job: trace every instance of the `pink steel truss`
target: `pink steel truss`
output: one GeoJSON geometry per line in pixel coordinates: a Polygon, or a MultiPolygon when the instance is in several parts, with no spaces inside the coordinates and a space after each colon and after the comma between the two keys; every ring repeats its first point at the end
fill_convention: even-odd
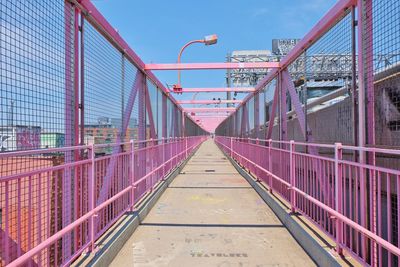
{"type": "Polygon", "coordinates": [[[241,103],[241,100],[180,100],[182,101],[177,101],[178,104],[219,104],[236,103],[241,103]]]}
{"type": "Polygon", "coordinates": [[[211,114],[203,113],[205,114],[201,114],[189,115],[194,118],[195,117],[208,117],[212,118],[219,117],[223,117],[225,118],[229,116],[229,114],[211,114]]]}
{"type": "Polygon", "coordinates": [[[241,62],[239,63],[180,63],[158,64],[145,64],[145,70],[202,70],[223,69],[256,69],[279,68],[279,62],[241,62]]]}
{"type": "MultiPolygon", "coordinates": [[[[0,71],[2,104],[7,112],[1,113],[2,130],[16,133],[17,142],[6,147],[2,142],[0,157],[0,265],[19,266],[69,265],[84,252],[95,252],[95,242],[124,214],[129,211],[193,153],[211,131],[217,133],[216,141],[219,147],[287,203],[293,213],[299,212],[335,241],[337,254],[352,255],[361,265],[378,266],[397,266],[400,258],[400,189],[399,150],[378,147],[379,145],[392,147],[399,127],[397,117],[388,111],[397,111],[398,88],[394,79],[399,75],[394,69],[400,61],[398,54],[400,39],[397,28],[399,1],[340,0],[280,62],[254,62],[145,64],[89,0],[66,1],[48,1],[21,6],[15,1],[1,2],[0,14],[5,25],[31,25],[30,17],[43,9],[58,10],[51,22],[41,24],[34,38],[28,42],[11,26],[0,34],[5,47],[13,47],[13,53],[4,53],[0,71]],[[249,92],[244,100],[176,100],[151,70],[214,70],[218,69],[268,69],[268,74],[253,88],[183,88],[182,92],[196,93],[219,92],[249,92]],[[334,75],[345,73],[341,81],[316,77],[315,63],[320,57],[332,58],[332,66],[344,59],[343,69],[338,69],[334,75]],[[332,97],[308,107],[308,86],[309,81],[329,83],[335,90],[332,97]],[[34,67],[52,72],[36,72],[26,54],[34,46],[38,54],[55,56],[51,61],[35,62],[34,67]],[[238,104],[234,107],[182,108],[182,104],[238,104]],[[324,139],[331,134],[327,129],[340,129],[344,139],[324,139]],[[55,145],[41,140],[48,133],[60,137],[55,145]],[[34,83],[43,85],[41,89],[31,88],[34,83]],[[18,91],[9,85],[18,83],[18,91]],[[318,114],[328,114],[318,121],[318,114]],[[330,117],[338,117],[332,124],[330,117]],[[350,113],[351,120],[343,119],[350,113]],[[24,79],[16,78],[16,72],[24,79]],[[345,140],[350,135],[354,140],[345,140]]],[[[22,29],[29,38],[30,29],[22,29]]]]}
{"type": "Polygon", "coordinates": [[[230,112],[236,111],[235,110],[235,108],[184,108],[185,112],[203,113],[218,113],[225,112],[223,113],[230,112]]]}
{"type": "Polygon", "coordinates": [[[233,87],[221,88],[215,87],[217,88],[184,88],[183,87],[182,92],[194,93],[199,92],[254,92],[255,90],[254,88],[238,87],[233,87]]]}
{"type": "MultiPolygon", "coordinates": [[[[142,91],[142,87],[144,82],[143,80],[143,76],[139,71],[136,78],[135,82],[130,95],[126,109],[124,119],[122,126],[121,133],[117,135],[117,139],[116,144],[121,143],[120,139],[122,135],[126,130],[128,123],[130,119],[130,115],[132,112],[133,104],[138,93],[138,91],[142,91]]],[[[104,183],[100,191],[99,197],[97,200],[97,205],[98,205],[106,200],[110,186],[111,181],[115,171],[117,163],[117,157],[112,157],[109,165],[108,163],[106,175],[104,179],[104,183]]],[[[121,151],[121,147],[115,146],[112,153],[114,155],[118,155],[121,151]]],[[[146,138],[138,136],[140,141],[146,138]]],[[[141,131],[139,127],[139,135],[141,131]]]]}

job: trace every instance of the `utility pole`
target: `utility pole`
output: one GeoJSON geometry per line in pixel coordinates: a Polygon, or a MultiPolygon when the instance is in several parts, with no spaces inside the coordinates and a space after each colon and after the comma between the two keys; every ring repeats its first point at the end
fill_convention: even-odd
{"type": "Polygon", "coordinates": [[[10,103],[9,124],[9,126],[13,127],[14,125],[14,105],[15,101],[13,100],[11,100],[10,103]]]}

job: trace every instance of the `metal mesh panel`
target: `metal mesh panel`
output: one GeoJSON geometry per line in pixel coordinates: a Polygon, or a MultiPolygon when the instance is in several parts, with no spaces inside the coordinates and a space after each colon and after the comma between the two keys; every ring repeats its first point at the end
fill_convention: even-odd
{"type": "Polygon", "coordinates": [[[264,89],[260,91],[259,96],[259,104],[258,102],[259,110],[259,116],[258,120],[260,128],[261,130],[264,126],[265,122],[265,110],[266,104],[265,106],[266,100],[266,96],[265,92],[266,88],[262,88],[264,89]]]}
{"type": "MultiPolygon", "coordinates": [[[[306,123],[311,131],[306,138],[299,133],[297,118],[288,121],[288,139],[301,140],[312,138],[314,141],[331,143],[339,141],[343,143],[353,144],[353,109],[351,101],[347,101],[345,106],[339,106],[335,104],[349,97],[348,91],[352,90],[351,85],[353,75],[352,24],[352,13],[348,13],[341,19],[327,32],[292,63],[288,68],[297,93],[299,102],[303,105],[307,102],[306,113],[306,123]],[[328,97],[326,101],[316,102],[315,100],[327,94],[332,94],[332,97],[328,97]],[[329,115],[321,110],[329,108],[333,105],[336,105],[334,109],[330,109],[329,115]],[[332,132],[336,134],[324,134],[327,132],[332,132]],[[340,93],[334,94],[338,89],[340,93]],[[324,117],[325,113],[329,117],[324,117]]],[[[287,103],[289,111],[294,109],[293,102],[288,93],[287,103]]]]}
{"type": "Polygon", "coordinates": [[[122,123],[122,119],[124,94],[122,78],[122,54],[114,47],[89,23],[85,23],[84,36],[84,59],[85,63],[84,68],[85,95],[84,99],[85,115],[84,129],[85,143],[90,144],[113,143],[116,139],[122,123]]]}
{"type": "MultiPolygon", "coordinates": [[[[64,1],[0,1],[0,151],[4,152],[61,147],[66,144],[65,139],[67,135],[69,146],[75,142],[71,133],[74,123],[74,107],[73,38],[72,31],[74,27],[73,12],[69,5],[64,6],[64,1]]],[[[0,183],[0,244],[1,258],[0,265],[9,263],[50,236],[62,225],[54,219],[55,192],[62,197],[54,187],[58,180],[62,185],[63,173],[59,171],[40,175],[20,176],[16,179],[4,180],[0,183]]],[[[66,152],[44,154],[40,153],[15,155],[10,157],[0,157],[0,176],[3,178],[12,176],[22,172],[31,172],[38,169],[49,168],[63,164],[66,152]]],[[[45,265],[56,260],[53,250],[47,249],[38,254],[32,259],[40,265],[45,265]]]]}
{"type": "MultiPolygon", "coordinates": [[[[307,108],[306,124],[310,127],[313,140],[321,142],[333,142],[337,141],[353,144],[353,111],[354,107],[347,93],[352,90],[351,86],[353,77],[353,45],[352,14],[347,10],[342,18],[303,53],[288,66],[289,73],[295,88],[296,99],[290,99],[290,94],[286,93],[286,111],[288,115],[287,129],[285,134],[287,139],[304,140],[297,121],[297,117],[294,111],[293,100],[297,101],[300,106],[307,102],[307,108]],[[333,94],[327,100],[319,103],[313,101],[327,94],[333,94]],[[324,109],[328,112],[320,111],[324,109]]],[[[235,124],[236,132],[239,136],[243,125],[243,130],[252,131],[254,127],[254,96],[246,104],[248,125],[241,124],[243,108],[239,109],[234,116],[235,122],[227,120],[217,128],[219,132],[223,132],[222,128],[228,128],[235,124]]],[[[272,105],[275,89],[275,79],[259,93],[260,125],[264,123],[264,118],[268,121],[272,111],[272,105]]],[[[272,137],[279,138],[279,124],[275,124],[272,137]]],[[[279,117],[279,105],[276,105],[278,110],[274,113],[279,117]]],[[[285,91],[286,87],[282,86],[285,91]]]]}
{"type": "MultiPolygon", "coordinates": [[[[126,139],[125,141],[132,140],[138,140],[138,125],[139,121],[138,92],[138,88],[135,88],[136,83],[137,85],[138,73],[137,68],[131,63],[125,59],[124,68],[124,106],[126,111],[130,100],[132,101],[133,95],[131,94],[135,94],[134,101],[131,113],[129,122],[127,126],[126,139]]],[[[123,114],[125,116],[129,116],[128,111],[123,114]]]]}
{"type": "Polygon", "coordinates": [[[174,105],[174,109],[176,116],[175,127],[176,131],[175,136],[180,137],[181,135],[182,126],[181,111],[176,107],[178,106],[174,105]]]}
{"type": "Polygon", "coordinates": [[[163,137],[162,134],[163,110],[163,103],[162,98],[163,100],[163,95],[162,91],[158,89],[157,92],[157,126],[157,131],[158,137],[159,139],[163,137]]]}
{"type": "Polygon", "coordinates": [[[167,137],[173,137],[174,131],[173,125],[174,121],[174,117],[173,104],[171,100],[169,99],[167,99],[167,130],[168,132],[167,137]]]}
{"type": "Polygon", "coordinates": [[[374,73],[378,73],[384,70],[392,68],[400,62],[400,26],[399,22],[400,18],[400,5],[399,1],[393,0],[372,0],[372,5],[365,6],[364,12],[371,14],[372,12],[372,21],[373,51],[374,55],[373,60],[374,73]]]}
{"type": "Polygon", "coordinates": [[[254,130],[254,97],[252,97],[249,101],[247,105],[247,120],[249,125],[249,129],[246,130],[248,130],[247,135],[249,135],[249,137],[254,130]]]}
{"type": "Polygon", "coordinates": [[[237,112],[236,121],[236,129],[238,136],[241,136],[242,132],[241,130],[242,128],[243,110],[243,106],[241,106],[237,112]]]}
{"type": "Polygon", "coordinates": [[[266,132],[270,122],[274,123],[276,118],[272,118],[272,108],[274,95],[276,88],[275,83],[276,85],[276,79],[273,79],[272,81],[267,84],[263,90],[265,92],[264,95],[264,99],[259,101],[261,101],[266,104],[265,105],[265,112],[264,110],[266,124],[265,125],[263,133],[261,133],[261,136],[265,137],[266,136],[266,132]]]}
{"type": "Polygon", "coordinates": [[[196,135],[195,132],[195,130],[193,126],[195,126],[192,124],[194,124],[187,116],[185,119],[185,136],[191,136],[196,135]]]}
{"type": "Polygon", "coordinates": [[[158,131],[157,124],[158,126],[158,110],[159,106],[162,107],[159,104],[161,103],[161,98],[159,102],[158,97],[158,90],[156,86],[151,81],[147,80],[147,85],[150,102],[151,110],[153,118],[153,125],[150,125],[150,121],[147,122],[147,125],[149,125],[149,127],[154,127],[156,135],[159,136],[158,131]]]}
{"type": "Polygon", "coordinates": [[[65,135],[65,109],[73,107],[73,101],[69,107],[65,107],[65,98],[73,99],[73,82],[72,63],[73,53],[72,49],[73,39],[71,31],[73,27],[73,21],[69,19],[72,11],[68,8],[64,10],[64,1],[46,1],[37,2],[33,1],[1,1],[0,6],[1,23],[0,28],[0,111],[0,145],[1,151],[8,151],[32,149],[37,149],[43,146],[54,147],[63,145],[63,140],[58,144],[48,141],[55,134],[65,135]]]}
{"type": "Polygon", "coordinates": [[[371,33],[364,37],[365,46],[367,51],[372,51],[373,55],[365,55],[366,64],[364,70],[367,75],[374,74],[374,90],[375,116],[375,141],[377,145],[392,146],[400,147],[400,103],[399,99],[400,93],[400,80],[399,76],[400,70],[400,5],[399,1],[389,0],[390,1],[377,0],[373,0],[371,5],[365,5],[364,10],[366,15],[372,14],[372,20],[365,20],[365,30],[371,33]]]}
{"type": "MultiPolygon", "coordinates": [[[[400,148],[400,76],[400,2],[393,0],[373,0],[363,2],[362,12],[363,16],[363,36],[362,40],[364,62],[363,67],[366,98],[366,143],[375,145],[394,148],[400,148]]],[[[386,240],[398,246],[399,233],[400,203],[398,197],[400,193],[399,176],[377,174],[370,177],[375,180],[370,186],[378,192],[377,196],[369,198],[373,201],[370,205],[373,209],[370,214],[377,217],[375,224],[379,234],[386,240]],[[394,199],[398,203],[392,203],[394,199]]],[[[378,247],[376,253],[379,265],[386,266],[399,266],[398,257],[390,253],[385,249],[378,247]]],[[[377,165],[389,168],[397,168],[400,163],[399,157],[389,157],[377,153],[375,160],[377,165]]],[[[371,250],[376,249],[371,245],[371,250]]]]}

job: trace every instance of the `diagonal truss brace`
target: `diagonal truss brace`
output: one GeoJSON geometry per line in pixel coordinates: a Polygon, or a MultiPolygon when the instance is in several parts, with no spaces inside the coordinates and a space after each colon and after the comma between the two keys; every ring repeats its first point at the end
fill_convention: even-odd
{"type": "MultiPolygon", "coordinates": [[[[126,132],[130,119],[135,101],[138,91],[143,84],[144,75],[142,72],[138,71],[136,75],[135,81],[132,87],[131,91],[126,108],[125,109],[123,122],[119,133],[117,137],[116,143],[119,144],[121,143],[121,136],[126,132]]],[[[97,206],[106,200],[112,178],[114,174],[115,168],[117,161],[116,155],[121,152],[121,146],[117,145],[113,149],[111,159],[109,164],[107,168],[106,174],[104,178],[102,186],[99,193],[99,197],[97,201],[97,206]]]]}

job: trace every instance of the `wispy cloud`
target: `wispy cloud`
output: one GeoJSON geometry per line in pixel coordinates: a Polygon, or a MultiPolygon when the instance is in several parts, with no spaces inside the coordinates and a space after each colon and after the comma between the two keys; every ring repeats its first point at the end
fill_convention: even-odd
{"type": "Polygon", "coordinates": [[[265,16],[269,14],[269,9],[267,8],[256,8],[258,9],[254,9],[252,12],[252,17],[256,17],[265,16]]]}

